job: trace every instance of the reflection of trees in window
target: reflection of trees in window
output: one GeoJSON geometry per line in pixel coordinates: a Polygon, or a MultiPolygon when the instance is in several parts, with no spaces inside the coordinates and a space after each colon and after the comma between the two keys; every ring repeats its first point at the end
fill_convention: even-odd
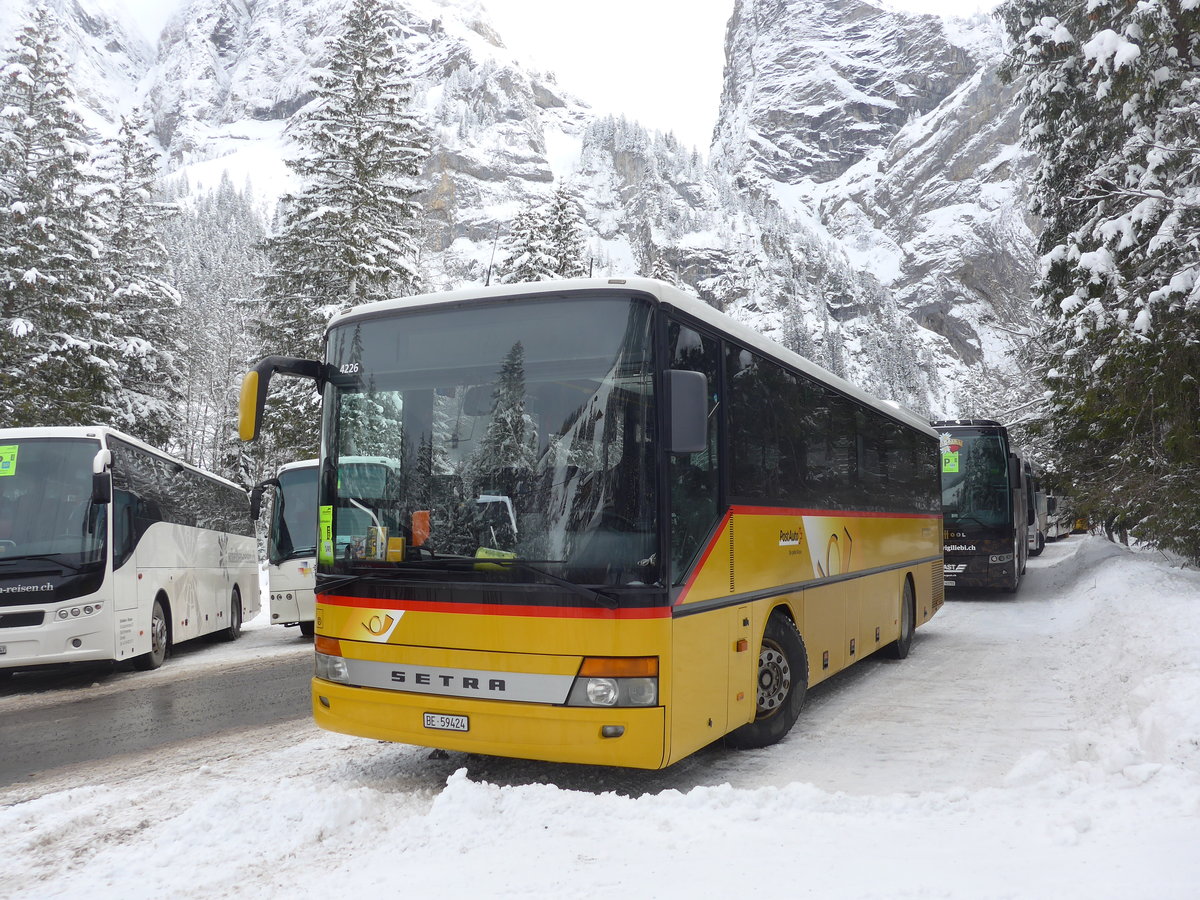
{"type": "Polygon", "coordinates": [[[519,483],[531,476],[536,463],[537,437],[534,423],[526,408],[527,404],[524,365],[524,348],[518,340],[502,361],[494,390],[491,417],[476,458],[473,463],[473,473],[482,488],[488,492],[509,495],[515,493],[519,483]]]}

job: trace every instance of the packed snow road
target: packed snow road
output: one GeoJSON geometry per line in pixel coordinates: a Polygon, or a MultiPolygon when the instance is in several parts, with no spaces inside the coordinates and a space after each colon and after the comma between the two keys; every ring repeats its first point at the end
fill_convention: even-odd
{"type": "Polygon", "coordinates": [[[868,659],[812,692],[795,730],[778,746],[742,754],[715,746],[663,772],[632,772],[464,756],[321,733],[307,719],[212,737],[153,754],[135,754],[0,790],[0,897],[298,896],[587,897],[709,897],[749,893],[784,897],[1195,898],[1200,878],[1200,588],[1200,574],[1090,536],[1051,544],[1031,565],[1020,594],[957,594],[918,636],[906,661],[868,659]]]}

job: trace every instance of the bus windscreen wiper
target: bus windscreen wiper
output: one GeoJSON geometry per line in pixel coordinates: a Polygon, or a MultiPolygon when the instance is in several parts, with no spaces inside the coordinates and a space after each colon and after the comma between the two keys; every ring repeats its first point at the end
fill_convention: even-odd
{"type": "Polygon", "coordinates": [[[77,565],[58,558],[64,554],[58,553],[42,553],[40,554],[26,554],[16,557],[9,557],[4,563],[17,563],[23,560],[49,560],[76,573],[82,571],[83,565],[77,565]]]}
{"type": "Polygon", "coordinates": [[[618,604],[617,598],[608,593],[576,583],[521,560],[505,558],[453,556],[440,556],[434,558],[404,563],[404,569],[417,568],[421,570],[447,574],[474,568],[478,565],[496,566],[517,569],[540,576],[552,583],[579,595],[595,601],[609,609],[616,609],[618,604]]]}

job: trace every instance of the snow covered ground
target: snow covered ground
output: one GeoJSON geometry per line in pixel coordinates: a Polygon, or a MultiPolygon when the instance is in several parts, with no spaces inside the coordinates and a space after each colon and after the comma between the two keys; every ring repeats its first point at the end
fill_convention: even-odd
{"type": "MultiPolygon", "coordinates": [[[[646,773],[450,755],[437,760],[427,750],[321,733],[309,722],[220,736],[150,757],[130,757],[0,792],[0,896],[21,898],[264,897],[555,897],[1090,898],[1195,898],[1200,896],[1200,573],[1090,537],[1073,537],[1046,547],[1018,595],[958,594],[919,635],[906,662],[869,659],[813,692],[793,734],[772,749],[739,753],[715,746],[664,772],[646,773]]],[[[223,664],[231,653],[297,652],[294,630],[265,627],[261,617],[238,645],[189,654],[161,670],[223,664]]]]}

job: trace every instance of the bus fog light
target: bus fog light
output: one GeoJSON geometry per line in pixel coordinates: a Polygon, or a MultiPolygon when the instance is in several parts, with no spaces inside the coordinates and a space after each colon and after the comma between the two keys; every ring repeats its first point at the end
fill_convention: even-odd
{"type": "Polygon", "coordinates": [[[317,653],[315,657],[315,676],[324,680],[341,683],[349,683],[348,667],[345,658],[317,653]]]}
{"type": "Polygon", "coordinates": [[[616,679],[608,678],[592,678],[587,681],[586,692],[588,701],[594,705],[601,706],[615,706],[618,700],[619,693],[616,679]]]}
{"type": "Polygon", "coordinates": [[[625,730],[625,726],[615,725],[604,725],[601,730],[601,736],[604,738],[615,738],[623,736],[625,730]]]}
{"type": "Polygon", "coordinates": [[[635,706],[651,706],[656,702],[657,686],[655,678],[631,678],[625,680],[625,685],[628,704],[635,706]]]}

